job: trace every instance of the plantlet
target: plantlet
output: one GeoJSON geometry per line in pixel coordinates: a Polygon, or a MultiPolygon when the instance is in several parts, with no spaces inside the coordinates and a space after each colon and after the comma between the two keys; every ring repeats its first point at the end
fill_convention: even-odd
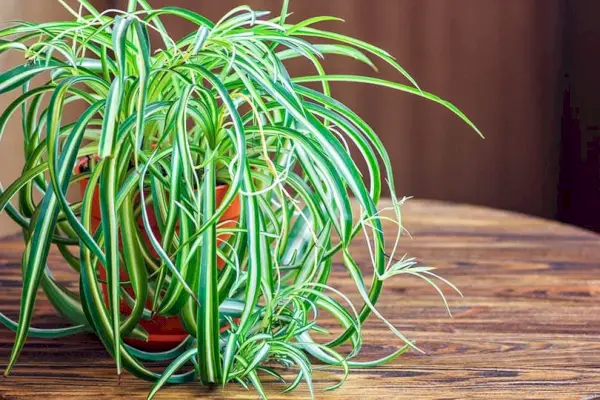
{"type": "Polygon", "coordinates": [[[26,248],[22,259],[23,287],[18,323],[1,314],[2,322],[17,334],[6,374],[11,371],[28,336],[59,337],[86,331],[94,332],[114,358],[118,375],[123,368],[140,378],[155,382],[150,398],[165,384],[197,380],[204,384],[249,383],[265,398],[259,372],[281,377],[274,364],[297,368],[297,378],[286,388],[291,391],[304,380],[312,392],[312,360],[344,370],[344,381],[350,368],[374,366],[390,361],[414,345],[375,309],[384,281],[400,273],[421,277],[437,289],[433,268],[417,266],[413,259],[393,260],[401,230],[400,209],[403,201],[396,198],[390,160],[380,139],[357,114],[330,96],[330,82],[354,82],[381,86],[429,99],[448,108],[475,129],[472,123],[453,105],[421,89],[387,52],[359,40],[313,27],[334,17],[316,17],[296,23],[288,23],[288,0],[277,18],[245,6],[236,8],[215,23],[194,12],[172,6],[153,10],[145,0],[130,0],[127,10],[100,13],[86,0],[79,0],[78,10],[64,4],[75,20],[37,24],[21,22],[0,31],[0,52],[22,51],[26,62],[0,74],[0,94],[21,89],[22,94],[0,115],[0,134],[5,133],[8,120],[21,111],[25,164],[21,177],[1,191],[0,208],[22,227],[26,248]],[[398,351],[382,359],[358,363],[363,338],[360,328],[371,313],[381,319],[402,341],[398,351]],[[320,61],[328,55],[346,56],[374,67],[371,57],[395,68],[409,83],[404,84],[363,76],[327,75],[320,61]],[[147,351],[135,345],[151,337],[144,323],[158,317],[176,318],[186,334],[179,345],[167,351],[147,351]],[[75,323],[73,327],[47,330],[30,327],[39,286],[60,313],[75,323]],[[56,282],[46,262],[51,246],[56,246],[80,278],[78,294],[56,282]],[[364,303],[358,309],[328,281],[334,255],[342,260],[364,303]],[[388,184],[398,231],[392,249],[386,249],[379,207],[383,181],[388,184]],[[369,245],[374,277],[369,286],[351,251],[350,242],[361,233],[369,245]],[[198,29],[175,42],[160,21],[166,15],[193,22],[198,29]],[[316,323],[319,313],[328,312],[339,322],[340,333],[324,344],[312,338],[327,332],[316,323]],[[316,68],[313,76],[290,77],[283,63],[292,58],[305,58],[316,68]],[[63,122],[64,110],[72,104],[83,105],[85,110],[74,123],[63,122]],[[353,145],[366,163],[368,185],[348,150],[353,145]],[[80,184],[84,190],[81,201],[69,201],[66,192],[80,184]],[[145,366],[146,361],[171,361],[161,374],[145,366]],[[161,45],[151,44],[150,33],[156,33],[161,45]],[[342,343],[352,346],[349,352],[340,351],[342,343]],[[239,201],[239,212],[227,215],[239,201]]]}

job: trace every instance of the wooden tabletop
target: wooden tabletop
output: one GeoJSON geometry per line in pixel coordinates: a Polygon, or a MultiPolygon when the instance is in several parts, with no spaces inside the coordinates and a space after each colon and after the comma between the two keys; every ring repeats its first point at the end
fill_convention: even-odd
{"type": "MultiPolygon", "coordinates": [[[[415,340],[427,355],[410,352],[388,365],[371,370],[355,370],[342,388],[333,392],[317,392],[318,399],[564,399],[600,399],[600,236],[580,229],[523,215],[470,206],[412,200],[404,208],[405,224],[414,237],[403,241],[401,250],[429,265],[439,267],[440,274],[449,279],[464,292],[464,299],[448,292],[453,318],[447,316],[439,296],[422,281],[403,276],[389,281],[379,304],[380,311],[404,333],[415,340]]],[[[29,339],[18,364],[9,378],[0,379],[0,399],[114,398],[136,399],[145,397],[151,385],[126,374],[118,385],[112,361],[94,336],[83,334],[66,339],[49,340],[29,339]]],[[[19,236],[0,241],[0,308],[16,317],[20,292],[19,263],[23,246],[19,236]]],[[[211,398],[256,398],[256,393],[232,384],[225,390],[205,388],[195,384],[164,388],[156,399],[211,398]]],[[[371,318],[365,328],[364,359],[373,359],[387,354],[400,344],[377,320],[371,318]]],[[[49,327],[64,324],[44,300],[39,302],[34,326],[49,327]]],[[[76,276],[68,272],[57,253],[52,253],[50,264],[59,280],[74,281],[76,276]]],[[[306,387],[287,395],[280,394],[281,386],[269,382],[267,391],[273,399],[307,398],[306,387]]],[[[14,333],[0,328],[0,362],[7,362],[14,333]]],[[[350,280],[339,262],[332,279],[340,289],[350,291],[350,280]]],[[[341,376],[333,371],[315,373],[316,386],[323,389],[341,376]]]]}

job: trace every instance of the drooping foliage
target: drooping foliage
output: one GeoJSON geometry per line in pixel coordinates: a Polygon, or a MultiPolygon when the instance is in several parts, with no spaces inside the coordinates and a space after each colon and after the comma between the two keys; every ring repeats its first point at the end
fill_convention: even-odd
{"type": "Polygon", "coordinates": [[[390,159],[380,139],[362,118],[330,95],[331,82],[351,82],[381,86],[428,99],[445,107],[476,129],[466,116],[448,102],[422,90],[389,53],[357,39],[317,28],[319,23],[337,18],[319,17],[291,23],[286,0],[279,16],[238,6],[215,23],[192,11],[175,7],[154,9],[144,0],[130,0],[128,10],[99,13],[87,0],[80,0],[76,10],[60,1],[73,16],[73,21],[36,24],[21,22],[0,31],[0,52],[22,52],[25,63],[0,74],[0,93],[22,91],[0,116],[0,136],[6,132],[9,120],[21,113],[25,166],[20,177],[1,191],[0,208],[22,227],[26,248],[22,259],[23,289],[18,323],[1,314],[2,323],[17,333],[7,373],[11,370],[28,336],[58,337],[93,330],[115,359],[118,374],[122,368],[143,379],[156,382],[150,398],[166,383],[190,382],[251,384],[264,397],[259,373],[281,377],[273,365],[296,366],[297,378],[286,388],[291,391],[304,380],[312,391],[313,360],[344,370],[344,380],[350,368],[374,366],[390,361],[414,345],[375,309],[385,280],[400,274],[418,276],[438,289],[433,268],[416,265],[414,259],[393,259],[402,228],[400,210],[403,200],[396,198],[390,159]],[[123,337],[145,338],[147,334],[138,322],[156,315],[178,315],[190,336],[171,352],[149,353],[126,344],[123,337]],[[357,362],[363,340],[361,327],[371,313],[382,320],[399,339],[399,350],[380,360],[357,362]],[[347,57],[375,68],[375,61],[395,68],[404,84],[365,76],[327,74],[321,61],[330,55],[347,57]],[[39,287],[60,313],[74,322],[74,327],[48,330],[30,326],[39,287]],[[46,261],[51,247],[56,246],[80,277],[78,293],[56,282],[46,261]],[[332,259],[342,261],[363,302],[358,307],[331,285],[332,259]],[[393,222],[399,227],[386,250],[380,202],[384,183],[392,195],[393,222]],[[369,283],[355,260],[349,244],[361,234],[369,245],[373,279],[369,283]],[[198,28],[178,41],[172,39],[160,20],[168,15],[192,23],[198,28]],[[284,64],[294,58],[304,58],[314,66],[314,75],[291,77],[284,64]],[[339,324],[339,332],[324,343],[313,339],[328,334],[317,322],[320,313],[330,313],[339,324]],[[67,197],[68,190],[87,179],[87,188],[78,202],[67,197]],[[238,199],[242,205],[237,221],[223,221],[223,215],[238,199]],[[161,374],[146,366],[146,361],[172,361],[161,374]],[[68,107],[83,109],[74,123],[62,121],[68,107]],[[99,198],[102,222],[95,227],[91,211],[99,198]],[[364,176],[348,148],[353,147],[366,167],[364,176]],[[215,198],[218,185],[229,186],[222,201],[215,198]],[[128,302],[132,313],[123,316],[119,304],[128,302]],[[87,169],[75,168],[83,157],[89,160],[87,169]],[[350,344],[351,351],[339,350],[342,344],[350,344]]]}

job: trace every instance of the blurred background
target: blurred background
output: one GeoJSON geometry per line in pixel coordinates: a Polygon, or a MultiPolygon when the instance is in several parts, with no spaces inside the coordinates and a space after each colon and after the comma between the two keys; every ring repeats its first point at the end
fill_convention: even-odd
{"type": "MultiPolygon", "coordinates": [[[[358,112],[374,127],[386,145],[394,164],[397,187],[400,195],[476,204],[557,219],[600,231],[600,122],[598,90],[600,86],[600,26],[597,22],[600,6],[599,0],[291,0],[292,22],[318,15],[335,15],[346,21],[322,25],[370,42],[390,52],[413,76],[422,88],[452,102],[469,116],[487,137],[481,139],[448,111],[427,101],[389,90],[354,84],[334,84],[333,94],[358,112]]],[[[245,4],[257,9],[279,12],[282,0],[148,0],[155,7],[169,5],[190,8],[216,21],[233,6],[245,4]]],[[[20,19],[43,21],[68,17],[56,0],[1,0],[0,22],[20,19]]],[[[18,121],[13,121],[13,128],[0,147],[0,178],[4,183],[15,177],[21,167],[22,149],[18,121]]],[[[328,72],[374,74],[368,67],[333,56],[324,63],[328,72]]],[[[191,27],[179,21],[164,21],[177,38],[191,31],[191,27]]],[[[126,0],[93,0],[98,8],[126,8],[126,0]]],[[[402,78],[388,68],[381,68],[378,76],[398,81],[402,78]]],[[[16,227],[1,219],[0,234],[15,231],[16,227]]],[[[293,73],[312,73],[306,65],[289,65],[293,73]]],[[[5,69],[17,60],[0,58],[0,68],[5,69]]],[[[4,109],[10,98],[0,99],[0,109],[4,109]]]]}

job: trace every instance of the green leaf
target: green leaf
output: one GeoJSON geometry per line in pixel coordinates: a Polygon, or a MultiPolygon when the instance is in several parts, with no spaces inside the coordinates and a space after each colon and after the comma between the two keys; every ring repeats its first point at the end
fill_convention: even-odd
{"type": "MultiPolygon", "coordinates": [[[[29,330],[29,336],[39,338],[48,338],[52,339],[71,336],[76,334],[81,333],[86,331],[86,326],[84,325],[71,326],[73,327],[58,328],[46,329],[30,327],[29,330]]],[[[15,332],[18,328],[18,322],[14,321],[2,313],[0,313],[0,322],[7,328],[15,332]]]]}
{"type": "Polygon", "coordinates": [[[124,91],[123,87],[124,83],[119,76],[113,80],[107,97],[105,114],[104,115],[102,126],[102,130],[99,143],[99,150],[98,154],[100,158],[114,157],[115,147],[115,137],[116,137],[119,124],[119,117],[121,106],[123,102],[124,91]]]}
{"type": "Polygon", "coordinates": [[[440,98],[436,95],[413,88],[409,86],[381,79],[362,76],[350,75],[329,75],[327,76],[311,76],[296,78],[292,80],[296,83],[302,83],[319,81],[338,82],[351,82],[364,83],[372,85],[382,86],[398,90],[411,94],[419,96],[444,106],[451,111],[465,122],[483,138],[483,134],[479,130],[469,118],[457,108],[449,102],[440,98]]]}
{"type": "MultiPolygon", "coordinates": [[[[165,384],[167,383],[169,378],[180,368],[191,359],[196,355],[197,349],[193,348],[188,350],[182,354],[170,364],[157,381],[146,399],[151,400],[161,388],[165,384]]],[[[189,374],[190,376],[193,372],[192,370],[189,374]]]]}
{"type": "MultiPolygon", "coordinates": [[[[216,251],[217,247],[216,234],[216,227],[213,223],[204,232],[202,236],[202,250],[200,261],[200,271],[198,285],[198,298],[200,302],[197,313],[198,362],[200,367],[200,378],[203,383],[222,383],[223,377],[220,359],[218,294],[217,285],[218,275],[216,251]]],[[[216,175],[214,159],[205,166],[202,188],[202,215],[205,222],[214,214],[216,208],[216,175]]]]}
{"type": "Polygon", "coordinates": [[[116,201],[117,185],[117,163],[115,158],[110,158],[106,161],[100,181],[99,194],[101,213],[101,225],[104,237],[104,243],[106,259],[106,263],[104,267],[106,271],[108,285],[108,290],[109,308],[112,314],[112,325],[114,340],[114,346],[113,353],[117,367],[117,374],[121,375],[121,354],[119,350],[121,344],[120,329],[121,320],[120,309],[120,267],[119,236],[116,201]]]}
{"type": "Polygon", "coordinates": [[[18,66],[1,74],[0,75],[0,95],[20,87],[24,84],[43,72],[52,70],[60,66],[60,63],[52,61],[48,61],[47,63],[40,62],[36,62],[18,66]]]}

